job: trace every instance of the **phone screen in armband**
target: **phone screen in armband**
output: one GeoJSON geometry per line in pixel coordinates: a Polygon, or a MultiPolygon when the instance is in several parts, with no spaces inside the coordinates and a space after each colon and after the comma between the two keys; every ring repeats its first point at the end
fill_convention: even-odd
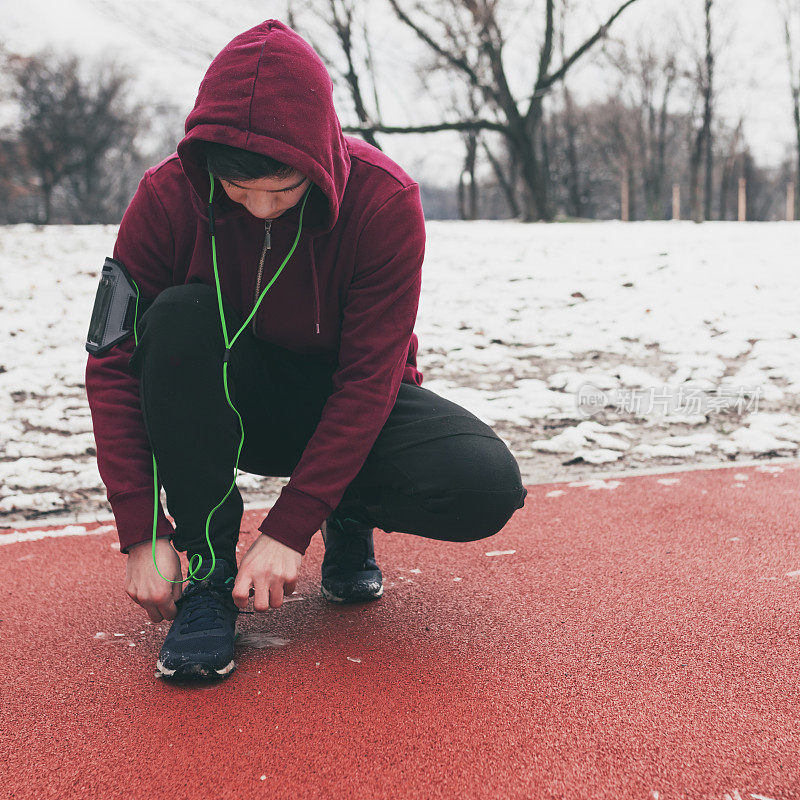
{"type": "MultiPolygon", "coordinates": [[[[122,263],[112,258],[106,257],[97,290],[85,346],[86,351],[95,356],[101,356],[132,334],[137,300],[137,291],[135,283],[122,263]]],[[[139,305],[141,314],[144,304],[140,297],[139,305]]]]}

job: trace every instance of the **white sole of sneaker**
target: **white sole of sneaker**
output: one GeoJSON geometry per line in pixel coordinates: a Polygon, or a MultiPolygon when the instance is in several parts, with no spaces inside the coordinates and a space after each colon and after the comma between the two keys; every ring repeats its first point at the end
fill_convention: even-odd
{"type": "Polygon", "coordinates": [[[235,659],[224,667],[220,669],[212,668],[207,665],[199,664],[186,664],[174,669],[166,668],[160,660],[157,660],[156,667],[156,676],[160,677],[176,679],[197,679],[204,678],[225,677],[231,673],[235,668],[235,659]]]}

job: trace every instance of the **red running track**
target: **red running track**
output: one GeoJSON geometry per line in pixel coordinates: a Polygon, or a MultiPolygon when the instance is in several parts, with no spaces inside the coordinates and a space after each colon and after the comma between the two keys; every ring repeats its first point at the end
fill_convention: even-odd
{"type": "MultiPolygon", "coordinates": [[[[674,798],[800,798],[800,646],[800,464],[783,461],[782,466],[738,467],[608,479],[602,488],[564,483],[530,486],[526,505],[495,538],[459,545],[376,531],[376,553],[385,575],[385,596],[373,603],[338,608],[321,598],[318,583],[323,541],[316,536],[307,554],[295,599],[265,614],[243,616],[236,672],[222,684],[172,686],[155,678],[152,668],[167,626],[154,626],[123,592],[124,559],[113,549],[114,531],[14,543],[0,535],[3,650],[0,796],[4,798],[445,798],[537,798],[670,800],[674,798]]],[[[247,548],[264,513],[252,511],[244,518],[242,544],[247,548]]]]}

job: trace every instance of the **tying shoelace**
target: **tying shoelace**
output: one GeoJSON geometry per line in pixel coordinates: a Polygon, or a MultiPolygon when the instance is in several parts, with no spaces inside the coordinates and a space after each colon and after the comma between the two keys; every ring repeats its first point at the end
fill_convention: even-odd
{"type": "Polygon", "coordinates": [[[208,595],[212,596],[218,600],[220,604],[225,603],[226,597],[230,598],[222,587],[200,583],[192,582],[181,597],[176,602],[176,607],[185,607],[185,614],[181,628],[182,633],[191,633],[215,627],[224,620],[224,613],[220,607],[208,603],[208,595]]]}

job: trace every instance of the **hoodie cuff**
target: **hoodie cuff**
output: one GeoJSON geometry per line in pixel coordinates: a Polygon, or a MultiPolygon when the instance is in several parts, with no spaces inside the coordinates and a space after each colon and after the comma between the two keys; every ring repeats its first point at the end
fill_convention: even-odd
{"type": "Polygon", "coordinates": [[[320,530],[322,523],[334,510],[327,504],[303,492],[297,491],[287,485],[282,490],[279,497],[258,529],[262,533],[278,541],[303,555],[316,532],[320,530]]]}
{"type": "MultiPolygon", "coordinates": [[[[154,495],[153,488],[119,493],[109,498],[116,524],[120,547],[120,552],[127,555],[130,547],[141,542],[152,541],[153,511],[154,495]]],[[[174,532],[174,528],[167,519],[159,502],[157,511],[156,538],[170,538],[174,532]]]]}

